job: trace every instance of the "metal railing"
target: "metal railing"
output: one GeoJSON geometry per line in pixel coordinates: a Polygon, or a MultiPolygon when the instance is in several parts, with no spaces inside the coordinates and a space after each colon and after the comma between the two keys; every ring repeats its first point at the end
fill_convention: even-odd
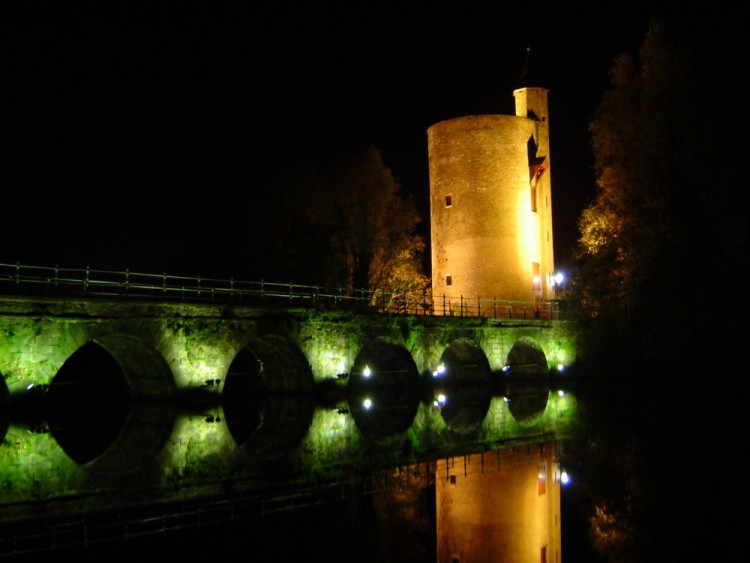
{"type": "Polygon", "coordinates": [[[27,296],[49,296],[95,298],[145,299],[163,301],[230,303],[251,305],[356,310],[396,314],[529,319],[560,319],[560,312],[558,302],[529,302],[444,295],[433,302],[425,291],[419,299],[404,294],[378,290],[357,290],[353,292],[339,288],[289,283],[183,276],[164,273],[159,274],[86,268],[66,268],[0,263],[0,294],[27,296]]]}

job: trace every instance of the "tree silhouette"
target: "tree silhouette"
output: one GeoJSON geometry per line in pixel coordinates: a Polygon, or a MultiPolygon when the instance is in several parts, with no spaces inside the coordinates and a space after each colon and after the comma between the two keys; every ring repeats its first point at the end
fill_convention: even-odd
{"type": "Polygon", "coordinates": [[[404,293],[416,292],[422,300],[421,292],[427,285],[428,281],[421,271],[422,255],[425,247],[424,241],[414,232],[420,220],[412,198],[402,195],[400,188],[390,169],[386,166],[378,149],[372,147],[353,156],[339,157],[321,166],[307,169],[296,181],[295,198],[301,205],[294,221],[296,229],[315,234],[316,249],[302,244],[308,263],[311,256],[327,267],[326,271],[318,270],[319,282],[346,289],[350,292],[376,290],[404,293]]]}
{"type": "Polygon", "coordinates": [[[724,428],[735,424],[741,395],[734,358],[749,339],[741,311],[728,297],[737,293],[737,274],[747,270],[746,180],[729,163],[739,159],[742,133],[714,111],[720,107],[732,116],[743,100],[740,90],[726,86],[716,66],[718,52],[735,61],[738,54],[717,47],[712,34],[696,35],[651,21],[637,59],[624,53],[613,62],[610,87],[591,120],[590,129],[598,187],[596,198],[580,217],[580,270],[569,297],[577,314],[578,352],[577,373],[600,381],[582,387],[582,435],[570,448],[571,462],[589,476],[584,480],[591,496],[592,543],[612,561],[672,560],[704,550],[715,558],[720,550],[729,548],[732,524],[725,519],[719,532],[710,516],[697,509],[702,503],[726,517],[736,502],[734,493],[725,489],[698,489],[692,481],[695,474],[717,478],[715,460],[722,459],[725,472],[741,471],[733,461],[731,439],[705,423],[708,419],[724,428]],[[704,392],[708,386],[718,386],[720,399],[708,402],[704,392]],[[691,464],[691,475],[674,470],[683,463],[691,464]],[[692,454],[700,447],[700,459],[692,454]]]}

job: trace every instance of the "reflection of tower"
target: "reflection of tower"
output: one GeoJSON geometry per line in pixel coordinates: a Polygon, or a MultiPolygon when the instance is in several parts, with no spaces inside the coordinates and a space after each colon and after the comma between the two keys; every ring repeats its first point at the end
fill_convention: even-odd
{"type": "Polygon", "coordinates": [[[437,304],[445,295],[457,299],[496,298],[505,300],[542,301],[554,298],[552,224],[547,89],[535,87],[524,87],[514,91],[516,115],[482,115],[462,117],[437,123],[428,129],[428,144],[430,179],[433,298],[437,304]]]}

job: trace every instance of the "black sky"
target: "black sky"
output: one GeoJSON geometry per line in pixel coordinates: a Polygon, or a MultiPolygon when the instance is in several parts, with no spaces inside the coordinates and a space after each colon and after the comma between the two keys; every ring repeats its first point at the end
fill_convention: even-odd
{"type": "Polygon", "coordinates": [[[607,72],[616,53],[637,50],[651,15],[695,23],[706,16],[698,4],[688,9],[679,2],[656,2],[647,9],[601,3],[574,9],[567,3],[523,5],[502,2],[302,3],[269,2],[205,4],[203,9],[155,2],[53,6],[26,5],[23,13],[4,17],[1,117],[4,212],[0,262],[157,270],[179,268],[183,274],[219,272],[224,239],[260,235],[271,227],[258,221],[274,213],[264,209],[271,176],[299,157],[320,158],[373,145],[378,147],[405,191],[415,194],[428,232],[427,128],[436,121],[471,114],[514,112],[512,92],[530,45],[532,75],[549,91],[557,263],[569,260],[578,213],[595,192],[586,124],[608,83],[607,72]]]}

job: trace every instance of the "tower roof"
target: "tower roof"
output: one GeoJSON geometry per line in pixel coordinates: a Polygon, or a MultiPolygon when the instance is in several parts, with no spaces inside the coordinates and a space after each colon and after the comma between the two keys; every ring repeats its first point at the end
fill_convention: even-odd
{"type": "Polygon", "coordinates": [[[538,68],[531,65],[531,47],[527,47],[524,62],[520,74],[516,81],[515,89],[530,87],[541,87],[542,85],[540,78],[538,75],[538,68]]]}

